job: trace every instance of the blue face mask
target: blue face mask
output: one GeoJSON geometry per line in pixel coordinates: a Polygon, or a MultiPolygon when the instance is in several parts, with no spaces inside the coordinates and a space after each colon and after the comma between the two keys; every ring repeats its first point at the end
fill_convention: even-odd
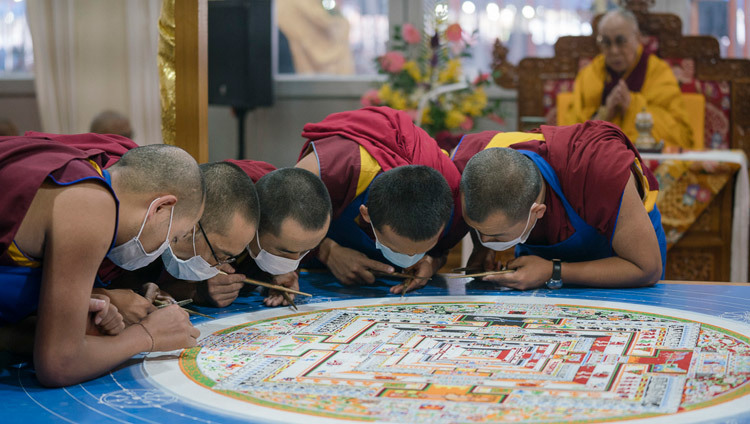
{"type": "MultiPolygon", "coordinates": [[[[424,257],[425,253],[420,253],[413,255],[409,255],[396,252],[384,245],[377,239],[377,235],[375,235],[376,239],[376,248],[381,251],[381,252],[386,259],[392,263],[402,268],[408,268],[415,264],[424,257]]],[[[374,226],[371,225],[373,229],[373,234],[375,234],[374,226]]]]}

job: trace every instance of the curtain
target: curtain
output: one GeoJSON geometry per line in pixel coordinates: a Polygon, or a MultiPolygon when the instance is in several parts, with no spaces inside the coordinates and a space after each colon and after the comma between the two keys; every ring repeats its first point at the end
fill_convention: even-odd
{"type": "Polygon", "coordinates": [[[74,51],[74,0],[28,0],[27,5],[27,19],[32,37],[34,56],[34,70],[36,91],[43,131],[58,133],[76,133],[76,122],[77,108],[74,51]]]}
{"type": "Polygon", "coordinates": [[[129,117],[134,133],[134,141],[142,145],[162,142],[157,61],[158,21],[161,0],[27,0],[27,17],[32,37],[35,65],[34,71],[36,90],[43,131],[57,133],[73,133],[88,132],[91,121],[97,114],[105,110],[114,110],[129,117]]]}

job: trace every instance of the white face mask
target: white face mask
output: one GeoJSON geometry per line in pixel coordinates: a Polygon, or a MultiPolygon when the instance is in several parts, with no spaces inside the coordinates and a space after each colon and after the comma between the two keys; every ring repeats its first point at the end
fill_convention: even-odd
{"type": "Polygon", "coordinates": [[[530,209],[529,216],[525,227],[520,236],[510,241],[504,242],[487,242],[481,241],[481,236],[478,231],[476,231],[480,241],[482,245],[495,251],[503,251],[508,249],[518,244],[523,244],[528,238],[530,234],[536,223],[536,219],[529,229],[529,225],[531,218],[531,209],[538,204],[537,203],[533,203],[530,209]]]}
{"type": "Polygon", "coordinates": [[[394,264],[402,268],[408,268],[415,264],[424,257],[425,253],[420,253],[413,255],[409,255],[396,252],[379,242],[373,225],[371,224],[376,240],[376,248],[381,251],[381,252],[385,258],[394,264]]]}
{"type": "Polygon", "coordinates": [[[151,253],[146,252],[139,239],[148,217],[149,212],[154,203],[161,198],[157,198],[150,204],[141,227],[138,233],[134,238],[123,244],[115,247],[111,249],[107,256],[114,264],[126,270],[134,270],[144,267],[152,262],[169,247],[169,236],[171,229],[174,207],[172,207],[167,235],[164,242],[155,250],[151,253]]]}
{"type": "Polygon", "coordinates": [[[194,225],[193,234],[193,244],[194,256],[186,260],[182,260],[175,255],[170,245],[162,255],[162,259],[166,269],[171,275],[178,279],[192,281],[204,281],[218,275],[219,271],[216,267],[211,265],[197,254],[195,244],[195,235],[196,231],[194,225]]]}
{"type": "Polygon", "coordinates": [[[257,256],[254,256],[249,246],[247,247],[247,251],[254,260],[260,269],[272,275],[280,275],[295,271],[303,258],[309,251],[302,254],[297,260],[274,255],[266,251],[260,246],[258,233],[256,231],[256,240],[258,247],[260,250],[257,256]]]}

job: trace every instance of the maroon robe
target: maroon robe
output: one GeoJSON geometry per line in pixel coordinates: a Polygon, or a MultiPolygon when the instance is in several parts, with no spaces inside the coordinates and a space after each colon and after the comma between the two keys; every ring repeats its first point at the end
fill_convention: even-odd
{"type": "Polygon", "coordinates": [[[266,162],[251,160],[239,160],[229,159],[224,161],[230,163],[231,163],[239,167],[252,179],[253,183],[257,183],[258,180],[265,175],[277,169],[276,167],[266,162]]]}
{"type": "MultiPolygon", "coordinates": [[[[604,121],[590,121],[586,123],[560,127],[542,126],[541,131],[545,141],[535,140],[513,144],[509,148],[535,152],[551,165],[558,178],[565,197],[579,216],[611,241],[614,233],[623,191],[630,176],[635,157],[642,161],[639,154],[627,137],[618,127],[604,121]]],[[[575,231],[568,218],[560,199],[546,183],[545,216],[537,222],[526,243],[534,245],[552,245],[568,239],[575,231]]],[[[454,152],[453,161],[461,172],[473,155],[484,149],[497,132],[488,132],[466,135],[454,152]]],[[[658,190],[658,182],[648,168],[643,169],[651,190],[658,190]]]]}
{"type": "Polygon", "coordinates": [[[99,149],[82,150],[44,138],[24,137],[0,137],[0,184],[3,188],[0,192],[0,264],[13,266],[14,262],[7,256],[7,252],[38,190],[47,178],[62,185],[86,178],[102,179],[90,161],[101,167],[110,160],[109,156],[99,149]]]}

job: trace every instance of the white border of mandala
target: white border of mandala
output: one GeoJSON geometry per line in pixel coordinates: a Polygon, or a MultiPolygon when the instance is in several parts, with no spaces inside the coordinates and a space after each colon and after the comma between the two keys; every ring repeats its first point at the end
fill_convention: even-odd
{"type": "MultiPolygon", "coordinates": [[[[337,423],[348,422],[343,419],[329,418],[311,414],[296,413],[258,405],[219,394],[192,381],[181,371],[174,351],[155,354],[150,354],[143,363],[145,373],[154,384],[192,404],[199,405],[211,411],[268,422],[277,422],[309,424],[312,419],[316,423],[337,423]]],[[[716,326],[750,337],[750,325],[700,313],[640,304],[569,298],[543,297],[475,296],[427,296],[423,297],[363,299],[303,304],[299,306],[299,314],[337,308],[386,305],[390,304],[453,303],[473,302],[527,304],[556,304],[619,309],[685,319],[716,326]]],[[[652,424],[672,419],[677,420],[681,423],[696,423],[706,421],[716,421],[743,413],[750,414],[750,394],[716,405],[674,415],[663,415],[644,419],[611,421],[615,423],[640,424],[652,424]]],[[[201,339],[220,330],[249,322],[292,315],[286,307],[239,314],[213,321],[208,321],[197,326],[201,331],[201,339]]],[[[350,421],[360,423],[369,421],[350,421]]]]}

